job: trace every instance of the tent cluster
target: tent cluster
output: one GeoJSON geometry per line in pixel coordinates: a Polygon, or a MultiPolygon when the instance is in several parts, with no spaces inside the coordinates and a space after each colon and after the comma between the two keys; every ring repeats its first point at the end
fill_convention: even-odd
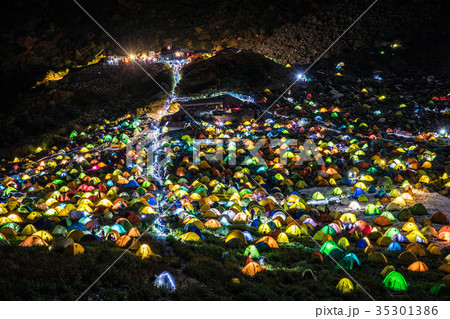
{"type": "MultiPolygon", "coordinates": [[[[169,159],[164,165],[165,187],[169,192],[165,199],[176,207],[174,211],[183,232],[179,237],[182,242],[202,242],[209,236],[221,237],[228,248],[243,249],[246,260],[242,273],[251,277],[272,267],[261,258],[264,253],[298,241],[302,238],[311,239],[323,246],[312,258],[320,260],[329,255],[346,268],[360,267],[362,263],[355,254],[346,252],[354,246],[366,254],[368,263],[387,264],[386,251],[402,260],[411,255],[411,264],[424,255],[442,256],[441,248],[432,242],[448,242],[448,217],[443,212],[429,213],[423,204],[415,202],[415,190],[427,191],[424,177],[437,176],[427,172],[436,154],[421,148],[382,142],[380,151],[372,155],[371,142],[383,136],[378,128],[369,129],[367,125],[358,125],[373,136],[354,134],[353,129],[345,129],[343,134],[336,136],[327,135],[327,130],[317,127],[307,129],[296,121],[290,121],[283,125],[267,118],[261,125],[252,120],[238,125],[228,122],[218,127],[204,122],[202,132],[194,136],[173,134],[163,145],[169,159]],[[307,144],[294,147],[288,146],[293,137],[306,137],[315,141],[315,146],[309,149],[307,144]],[[314,155],[325,160],[322,166],[311,160],[314,155]],[[193,163],[188,156],[189,151],[199,155],[193,163]],[[319,187],[316,192],[308,195],[308,188],[319,187]],[[273,146],[271,140],[280,139],[283,143],[273,146]],[[255,156],[254,149],[259,142],[260,146],[255,156]],[[193,139],[202,139],[200,144],[193,139]]],[[[396,290],[398,285],[391,282],[398,276],[385,280],[386,287],[396,290]]],[[[436,182],[441,184],[449,178],[444,173],[436,182]]],[[[351,290],[345,282],[339,284],[339,289],[351,290]]]]}
{"type": "MultiPolygon", "coordinates": [[[[264,254],[304,241],[310,243],[311,262],[338,262],[340,267],[351,270],[356,267],[387,266],[379,276],[386,288],[396,291],[407,291],[408,283],[403,276],[414,279],[415,273],[430,271],[430,267],[420,260],[424,256],[440,259],[444,283],[449,281],[449,264],[442,248],[450,243],[448,212],[428,212],[426,204],[417,201],[417,193],[426,196],[432,189],[448,195],[450,187],[450,167],[442,167],[442,138],[431,132],[415,136],[408,132],[397,132],[380,122],[376,125],[369,124],[336,101],[332,106],[321,105],[308,93],[299,105],[275,106],[260,122],[253,119],[238,124],[228,120],[221,125],[205,122],[181,133],[170,132],[167,125],[159,132],[138,120],[124,119],[88,128],[85,133],[71,132],[69,145],[61,149],[55,147],[2,165],[0,213],[0,240],[2,244],[18,242],[21,247],[47,246],[66,255],[80,255],[89,242],[113,241],[119,247],[130,250],[143,259],[155,255],[142,233],[160,214],[163,205],[175,221],[170,227],[178,228],[172,234],[183,243],[200,245],[210,237],[220,238],[227,249],[239,251],[243,262],[242,274],[250,276],[273,269],[264,254]],[[149,150],[139,143],[144,129],[166,136],[164,140],[156,138],[149,150]],[[150,152],[166,156],[162,166],[144,167],[150,152]],[[408,270],[395,271],[393,265],[398,261],[408,262],[408,270]],[[152,171],[151,177],[144,170],[152,171]]],[[[171,274],[162,273],[154,283],[173,291],[176,285],[171,274]]],[[[337,282],[337,290],[347,294],[357,288],[347,277],[337,282]]],[[[377,121],[383,117],[376,105],[386,99],[378,96],[371,105],[363,104],[365,110],[374,110],[377,121]]],[[[152,231],[156,234],[169,226],[155,222],[152,231]]],[[[400,117],[407,113],[402,105],[394,115],[400,117]]],[[[364,87],[360,94],[370,96],[372,92],[364,87]]],[[[305,277],[315,278],[314,272],[304,272],[305,277]]]]}
{"type": "Polygon", "coordinates": [[[84,253],[83,244],[91,242],[114,241],[118,247],[128,248],[138,256],[144,258],[154,255],[148,244],[139,239],[148,219],[156,215],[157,206],[156,191],[157,187],[150,180],[139,177],[141,170],[137,167],[126,167],[125,147],[129,137],[136,134],[146,127],[138,120],[131,122],[124,121],[90,129],[91,134],[72,132],[70,136],[72,143],[83,141],[84,146],[78,146],[78,152],[73,152],[66,148],[58,150],[53,147],[41,161],[33,161],[35,156],[23,159],[15,159],[8,175],[1,180],[0,223],[0,240],[5,244],[16,241],[23,247],[46,246],[55,251],[60,251],[67,255],[78,255],[84,253]]]}

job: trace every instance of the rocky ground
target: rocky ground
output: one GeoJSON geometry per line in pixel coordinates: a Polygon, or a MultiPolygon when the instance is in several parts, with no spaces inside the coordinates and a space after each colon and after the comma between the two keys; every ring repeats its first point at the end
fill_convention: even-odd
{"type": "MultiPolygon", "coordinates": [[[[422,63],[432,64],[436,72],[443,75],[447,72],[450,65],[448,60],[442,61],[449,47],[448,36],[448,22],[445,16],[444,1],[399,1],[395,3],[379,1],[323,56],[328,57],[344,54],[348,56],[366,48],[380,47],[383,42],[400,41],[408,45],[414,44],[414,52],[410,51],[410,62],[420,65],[422,63]]],[[[301,17],[297,23],[284,25],[278,28],[271,35],[264,35],[239,42],[239,47],[250,50],[275,58],[283,63],[298,64],[311,63],[342,34],[373,1],[336,1],[327,9],[318,11],[301,17]]]]}

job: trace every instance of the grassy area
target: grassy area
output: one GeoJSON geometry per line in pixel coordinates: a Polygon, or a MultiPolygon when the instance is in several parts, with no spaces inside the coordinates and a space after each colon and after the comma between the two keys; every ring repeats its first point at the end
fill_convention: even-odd
{"type": "MultiPolygon", "coordinates": [[[[312,262],[310,257],[312,252],[318,248],[308,237],[290,237],[292,244],[281,244],[280,248],[263,254],[267,258],[270,270],[259,273],[254,277],[244,276],[241,271],[246,258],[244,254],[245,246],[234,248],[227,247],[223,240],[210,236],[202,243],[182,243],[173,237],[169,237],[166,242],[154,240],[150,235],[145,235],[141,241],[149,244],[155,256],[142,260],[130,252],[124,254],[82,299],[97,300],[369,300],[368,296],[360,289],[345,295],[338,292],[335,288],[340,279],[348,276],[327,256],[323,263],[312,262]],[[168,271],[173,275],[177,285],[177,291],[172,293],[154,286],[155,277],[163,271],[168,271]],[[308,268],[312,271],[316,279],[303,275],[308,268]],[[232,278],[239,278],[240,284],[232,283],[232,278]]],[[[0,298],[4,300],[74,300],[125,251],[112,242],[92,243],[82,243],[86,250],[84,255],[69,257],[50,251],[45,247],[19,248],[15,245],[21,242],[19,237],[11,246],[0,247],[0,283],[1,287],[0,298]]],[[[443,273],[437,270],[439,260],[435,258],[425,257],[421,258],[431,269],[424,273],[411,272],[407,270],[409,263],[399,261],[394,253],[384,252],[388,259],[410,284],[408,292],[404,294],[392,294],[384,288],[381,272],[385,265],[369,262],[362,250],[353,247],[346,251],[355,253],[364,266],[347,271],[377,300],[448,300],[448,295],[442,293],[438,298],[429,294],[429,289],[442,278],[443,273]]]]}
{"type": "MultiPolygon", "coordinates": [[[[13,112],[0,114],[2,125],[0,129],[0,158],[9,158],[33,153],[37,147],[47,148],[65,143],[72,130],[81,130],[91,125],[102,125],[104,120],[113,120],[127,114],[135,116],[146,112],[150,112],[166,99],[165,93],[141,70],[125,71],[124,74],[133,73],[123,84],[118,82],[122,80],[119,76],[110,82],[111,86],[118,89],[101,90],[96,87],[97,82],[105,82],[100,79],[91,83],[77,82],[73,83],[53,82],[38,87],[30,94],[23,97],[20,103],[13,112]],[[83,84],[87,87],[74,88],[74,84],[83,84]]],[[[168,91],[173,85],[171,71],[163,66],[154,66],[153,75],[160,84],[168,91]]],[[[71,78],[71,73],[65,77],[71,78]]]]}

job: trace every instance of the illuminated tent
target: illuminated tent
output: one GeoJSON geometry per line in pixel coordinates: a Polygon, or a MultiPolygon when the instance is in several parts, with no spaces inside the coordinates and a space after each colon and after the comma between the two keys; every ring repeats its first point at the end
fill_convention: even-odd
{"type": "Polygon", "coordinates": [[[23,247],[42,246],[48,246],[48,245],[41,237],[34,235],[28,237],[19,245],[23,247]]]}
{"type": "Polygon", "coordinates": [[[335,242],[331,241],[327,241],[321,246],[320,253],[321,253],[326,256],[330,255],[331,256],[334,258],[338,258],[340,259],[344,257],[343,252],[335,242]]]}
{"type": "Polygon", "coordinates": [[[171,274],[165,271],[164,272],[157,276],[156,280],[155,281],[155,286],[159,287],[160,288],[166,289],[171,292],[173,292],[176,290],[176,286],[175,281],[171,274]]]}
{"type": "Polygon", "coordinates": [[[189,232],[180,236],[180,240],[183,242],[188,241],[198,242],[202,241],[202,239],[197,233],[193,232],[189,232]]]}
{"type": "Polygon", "coordinates": [[[256,275],[259,272],[263,271],[266,267],[256,262],[250,262],[242,269],[242,273],[245,275],[251,276],[252,277],[256,275]]]}
{"type": "Polygon", "coordinates": [[[67,256],[72,256],[84,254],[85,250],[82,245],[78,244],[79,243],[75,243],[73,244],[68,246],[64,249],[63,254],[67,256]]]}
{"type": "Polygon", "coordinates": [[[353,291],[354,287],[352,282],[347,278],[342,278],[339,282],[337,286],[336,285],[336,289],[343,293],[348,293],[353,291]]]}
{"type": "Polygon", "coordinates": [[[248,256],[250,253],[252,257],[256,258],[260,256],[259,252],[256,246],[254,245],[249,245],[245,250],[244,255],[248,256]]]}
{"type": "Polygon", "coordinates": [[[386,288],[396,291],[407,291],[408,287],[408,284],[407,284],[405,279],[404,278],[399,272],[395,271],[391,271],[385,278],[383,281],[383,285],[384,284],[386,288]]]}
{"type": "Polygon", "coordinates": [[[151,255],[153,254],[150,247],[146,244],[142,244],[139,248],[137,252],[136,251],[136,256],[143,258],[141,259],[147,258],[151,255]]]}
{"type": "Polygon", "coordinates": [[[426,264],[420,261],[417,261],[413,263],[408,267],[408,270],[415,272],[424,272],[428,270],[428,268],[426,264]]]}

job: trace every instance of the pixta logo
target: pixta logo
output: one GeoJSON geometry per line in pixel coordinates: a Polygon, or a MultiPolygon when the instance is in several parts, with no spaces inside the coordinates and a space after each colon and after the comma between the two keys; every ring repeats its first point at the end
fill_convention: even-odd
{"type": "Polygon", "coordinates": [[[188,159],[190,164],[197,165],[204,160],[212,165],[223,162],[227,165],[234,166],[269,166],[266,160],[272,153],[277,159],[277,164],[285,166],[292,162],[300,166],[306,163],[314,162],[321,166],[325,164],[321,154],[313,140],[309,139],[302,142],[294,139],[261,139],[257,140],[245,139],[240,140],[232,139],[193,139],[181,142],[173,142],[168,137],[161,138],[157,132],[148,130],[128,142],[126,152],[126,166],[136,168],[141,175],[152,176],[159,179],[159,171],[166,165],[171,165],[177,158],[188,159]]]}
{"type": "Polygon", "coordinates": [[[192,144],[193,156],[193,164],[199,163],[202,159],[208,162],[217,162],[224,161],[229,165],[247,166],[253,164],[261,166],[268,164],[262,156],[268,150],[278,150],[279,162],[280,165],[286,165],[292,161],[297,165],[302,165],[307,162],[315,161],[319,166],[324,164],[322,156],[318,151],[316,145],[312,139],[307,139],[301,144],[298,140],[292,139],[265,139],[253,140],[247,139],[237,142],[231,139],[194,139],[192,144]]]}

